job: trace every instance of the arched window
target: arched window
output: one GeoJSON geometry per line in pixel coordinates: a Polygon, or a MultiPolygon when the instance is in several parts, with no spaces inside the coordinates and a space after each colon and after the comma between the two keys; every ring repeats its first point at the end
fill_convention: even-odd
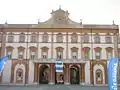
{"type": "Polygon", "coordinates": [[[14,34],[13,33],[9,33],[8,36],[8,42],[13,42],[14,40],[14,34]]]}
{"type": "Polygon", "coordinates": [[[21,33],[19,37],[19,42],[25,42],[25,34],[23,33],[21,33]]]}
{"type": "Polygon", "coordinates": [[[63,36],[60,32],[59,34],[58,32],[57,37],[56,39],[58,43],[62,43],[63,41],[63,36]]]}
{"type": "Polygon", "coordinates": [[[42,37],[43,37],[43,43],[49,42],[48,41],[48,33],[44,33],[42,37]]]}
{"type": "Polygon", "coordinates": [[[71,43],[77,43],[78,39],[78,37],[76,33],[73,33],[71,36],[71,43]]]}

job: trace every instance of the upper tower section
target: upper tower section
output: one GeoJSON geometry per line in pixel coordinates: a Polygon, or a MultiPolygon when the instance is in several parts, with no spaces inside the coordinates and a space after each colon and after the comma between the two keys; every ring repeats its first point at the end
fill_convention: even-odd
{"type": "Polygon", "coordinates": [[[59,9],[55,11],[52,10],[51,14],[52,16],[53,23],[60,24],[68,24],[69,17],[68,19],[69,14],[68,11],[65,11],[60,8],[62,7],[59,7],[59,9]]]}

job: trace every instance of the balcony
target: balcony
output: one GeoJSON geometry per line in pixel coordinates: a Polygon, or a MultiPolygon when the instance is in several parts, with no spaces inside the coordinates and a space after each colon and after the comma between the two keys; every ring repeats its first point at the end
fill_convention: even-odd
{"type": "Polygon", "coordinates": [[[57,61],[63,61],[63,63],[85,63],[87,61],[79,59],[75,60],[70,59],[66,60],[66,59],[59,60],[52,58],[43,59],[41,58],[42,59],[38,59],[30,60],[34,63],[55,63],[57,61]]]}

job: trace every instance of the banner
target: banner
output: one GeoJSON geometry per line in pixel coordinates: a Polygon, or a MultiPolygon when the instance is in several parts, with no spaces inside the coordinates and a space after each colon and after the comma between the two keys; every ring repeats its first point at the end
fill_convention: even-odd
{"type": "Polygon", "coordinates": [[[56,66],[55,64],[56,68],[56,72],[63,72],[63,62],[61,61],[56,61],[56,66]]]}
{"type": "Polygon", "coordinates": [[[118,58],[114,58],[109,62],[108,69],[108,78],[109,90],[118,90],[118,58]]]}
{"type": "MultiPolygon", "coordinates": [[[[4,69],[4,67],[9,58],[8,58],[8,56],[3,57],[2,59],[0,59],[0,74],[3,72],[4,69]]],[[[1,75],[0,75],[1,76],[1,75]]]]}

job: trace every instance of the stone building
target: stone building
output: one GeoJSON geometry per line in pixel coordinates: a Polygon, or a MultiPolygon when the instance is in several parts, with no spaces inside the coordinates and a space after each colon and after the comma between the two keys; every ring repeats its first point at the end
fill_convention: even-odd
{"type": "Polygon", "coordinates": [[[0,42],[1,58],[7,55],[9,55],[9,60],[5,66],[4,70],[0,77],[0,82],[2,83],[25,84],[35,84],[33,83],[42,84],[96,84],[107,84],[108,82],[107,68],[109,61],[111,58],[119,55],[118,50],[119,52],[119,41],[118,36],[119,30],[118,25],[113,24],[111,25],[107,25],[87,24],[83,24],[82,21],[79,23],[72,21],[69,17],[69,12],[65,11],[60,8],[58,10],[54,11],[51,12],[51,18],[48,20],[44,22],[38,22],[38,24],[8,24],[7,22],[4,24],[0,24],[0,42]],[[55,72],[55,61],[58,61],[56,60],[61,60],[64,64],[64,68],[62,73],[55,72]]]}

